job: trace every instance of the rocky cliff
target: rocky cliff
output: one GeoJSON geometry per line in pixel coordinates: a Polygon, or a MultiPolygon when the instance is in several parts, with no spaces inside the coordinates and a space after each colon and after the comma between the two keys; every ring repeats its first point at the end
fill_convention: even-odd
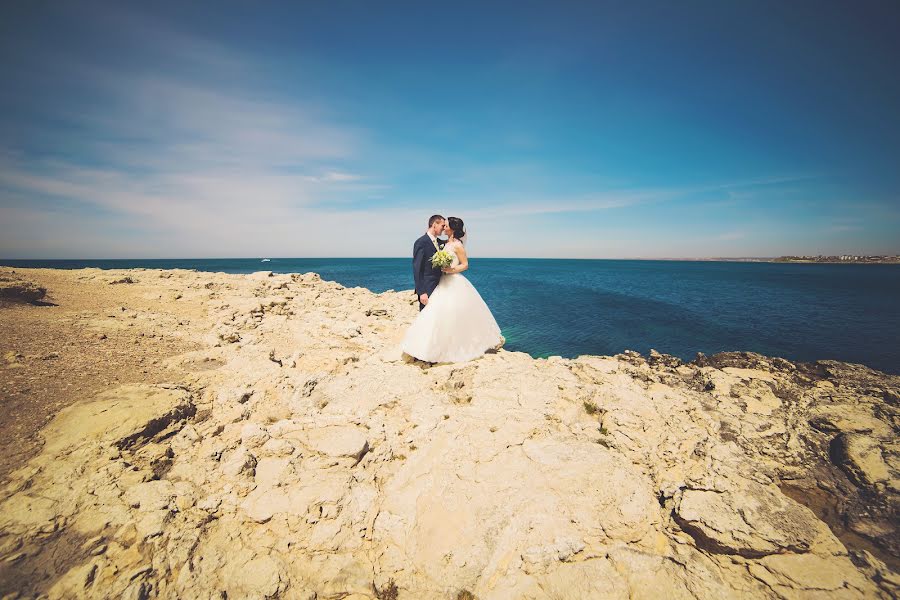
{"type": "Polygon", "coordinates": [[[17,275],[48,289],[49,306],[17,306],[52,318],[64,309],[70,324],[99,336],[171,337],[192,348],[159,361],[177,375],[166,382],[113,384],[63,409],[43,428],[41,451],[9,476],[0,507],[0,581],[4,593],[65,598],[544,598],[889,598],[898,595],[899,378],[856,365],[827,361],[807,365],[745,353],[726,353],[685,363],[666,355],[534,359],[525,354],[500,350],[470,363],[433,366],[403,358],[396,345],[417,311],[411,292],[377,294],[320,280],[317,275],[236,275],[152,270],[63,272],[17,269],[17,275]],[[115,298],[122,310],[96,309],[84,298],[115,298]]]}

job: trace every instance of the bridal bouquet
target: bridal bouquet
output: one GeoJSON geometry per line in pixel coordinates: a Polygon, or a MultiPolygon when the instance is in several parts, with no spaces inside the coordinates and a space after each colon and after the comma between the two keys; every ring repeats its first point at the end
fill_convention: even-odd
{"type": "Polygon", "coordinates": [[[453,258],[451,253],[445,250],[441,250],[432,255],[431,261],[433,268],[438,269],[449,267],[452,263],[453,258]]]}

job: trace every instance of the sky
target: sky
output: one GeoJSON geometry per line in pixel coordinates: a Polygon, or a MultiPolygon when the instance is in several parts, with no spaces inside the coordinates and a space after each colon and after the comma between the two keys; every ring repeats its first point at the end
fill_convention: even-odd
{"type": "Polygon", "coordinates": [[[0,4],[0,258],[124,258],[408,256],[432,213],[465,219],[472,256],[513,257],[654,258],[900,253],[900,2],[884,1],[486,2],[70,2],[11,0],[0,4]]]}

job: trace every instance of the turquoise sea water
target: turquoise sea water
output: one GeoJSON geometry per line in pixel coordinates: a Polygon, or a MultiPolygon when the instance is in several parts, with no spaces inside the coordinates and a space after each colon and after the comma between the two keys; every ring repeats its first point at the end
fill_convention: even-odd
{"type": "MultiPolygon", "coordinates": [[[[534,356],[595,354],[610,355],[630,348],[645,354],[652,348],[689,360],[698,352],[711,353],[730,350],[751,351],[798,360],[834,359],[861,363],[890,373],[900,373],[900,266],[663,261],[515,259],[474,258],[467,275],[489,305],[508,340],[507,349],[527,352],[534,356]]],[[[275,258],[263,264],[259,259],[212,259],[0,261],[8,266],[70,268],[180,268],[237,273],[270,270],[280,273],[314,271],[346,286],[361,286],[376,291],[412,289],[411,259],[309,259],[275,258]]]]}

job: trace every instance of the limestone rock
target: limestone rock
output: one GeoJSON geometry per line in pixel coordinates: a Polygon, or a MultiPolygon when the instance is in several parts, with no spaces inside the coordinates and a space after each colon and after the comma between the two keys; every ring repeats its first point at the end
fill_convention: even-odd
{"type": "Polygon", "coordinates": [[[31,281],[16,275],[15,273],[4,273],[0,275],[0,301],[35,303],[42,300],[47,293],[47,289],[31,281]]]}
{"type": "Polygon", "coordinates": [[[345,339],[349,339],[357,337],[361,334],[361,327],[356,323],[349,321],[344,321],[333,324],[332,329],[335,334],[345,339]]]}
{"type": "Polygon", "coordinates": [[[250,560],[243,566],[228,573],[226,580],[226,590],[229,596],[242,597],[273,598],[283,589],[283,569],[276,560],[267,556],[261,556],[250,560]]]}
{"type": "Polygon", "coordinates": [[[869,411],[859,406],[849,405],[827,405],[813,408],[811,412],[810,424],[817,429],[828,432],[841,433],[862,433],[871,434],[877,437],[887,438],[892,435],[891,427],[883,421],[877,418],[869,411]]]}
{"type": "Polygon", "coordinates": [[[890,470],[883,457],[880,446],[877,441],[870,437],[859,434],[840,434],[831,444],[831,451],[835,461],[858,486],[873,486],[877,483],[889,481],[891,475],[890,470]]]}
{"type": "MultiPolygon", "coordinates": [[[[891,598],[897,594],[898,531],[900,378],[832,360],[806,364],[749,353],[724,353],[685,363],[661,353],[534,359],[526,354],[499,350],[463,365],[423,365],[400,358],[399,341],[417,313],[413,293],[345,288],[311,273],[234,275],[185,271],[76,270],[44,275],[55,291],[68,277],[92,293],[116,294],[115,314],[96,314],[86,305],[78,319],[118,332],[106,344],[139,328],[143,338],[178,336],[194,349],[163,360],[173,379],[166,385],[135,384],[113,388],[59,412],[42,433],[47,444],[0,489],[0,563],[29,597],[295,598],[374,598],[396,589],[400,598],[891,598]],[[43,568],[62,557],[68,561],[57,577],[43,568]],[[138,284],[107,286],[107,280],[127,277],[138,284]]],[[[62,346],[51,361],[33,361],[12,350],[8,370],[25,376],[32,363],[63,368],[74,353],[62,346]]]]}
{"type": "Polygon", "coordinates": [[[595,559],[577,563],[562,564],[556,569],[540,578],[536,589],[531,593],[535,596],[542,595],[561,600],[581,600],[586,598],[609,599],[629,598],[629,587],[626,581],[616,570],[610,561],[602,559],[595,559]]]}
{"type": "Polygon", "coordinates": [[[148,481],[150,482],[140,483],[130,488],[125,492],[124,497],[126,501],[132,507],[139,508],[143,511],[151,511],[168,509],[175,497],[175,489],[172,483],[168,481],[148,481]]]}
{"type": "Polygon", "coordinates": [[[246,423],[241,430],[241,437],[242,443],[248,448],[255,448],[264,444],[270,437],[267,431],[255,423],[246,423]]]}
{"type": "Polygon", "coordinates": [[[99,442],[112,444],[123,449],[130,447],[141,441],[147,441],[180,429],[195,412],[190,394],[184,390],[140,384],[122,386],[100,394],[95,400],[66,408],[57,415],[44,430],[42,434],[46,440],[45,453],[65,452],[73,447],[95,440],[99,442]]]}
{"type": "Polygon", "coordinates": [[[240,447],[229,456],[222,466],[222,471],[225,476],[233,478],[243,474],[253,475],[255,467],[257,463],[255,456],[244,447],[240,447]]]}
{"type": "Polygon", "coordinates": [[[137,536],[140,541],[161,535],[164,531],[167,523],[171,516],[170,511],[166,510],[152,510],[140,517],[136,523],[137,536]]]}
{"type": "Polygon", "coordinates": [[[681,526],[697,540],[698,546],[713,553],[734,554],[752,558],[778,553],[790,552],[799,553],[808,552],[816,539],[822,532],[821,523],[812,512],[785,496],[779,490],[747,480],[739,486],[726,491],[688,489],[683,492],[675,512],[676,518],[681,526]]]}
{"type": "Polygon", "coordinates": [[[786,587],[798,587],[803,590],[832,591],[839,591],[851,586],[847,591],[848,597],[855,588],[857,598],[862,596],[859,592],[859,587],[866,587],[863,578],[855,569],[850,568],[849,559],[842,559],[845,568],[841,569],[834,568],[834,561],[819,556],[808,554],[802,555],[786,554],[765,557],[760,563],[767,570],[775,576],[779,584],[786,587]]]}
{"type": "Polygon", "coordinates": [[[304,432],[300,439],[307,446],[317,452],[333,457],[349,457],[359,461],[369,448],[365,433],[358,428],[353,426],[334,425],[314,429],[304,432]]]}
{"type": "Polygon", "coordinates": [[[259,451],[261,456],[270,456],[283,457],[293,454],[295,447],[288,440],[280,439],[268,439],[262,446],[259,451]]]}

